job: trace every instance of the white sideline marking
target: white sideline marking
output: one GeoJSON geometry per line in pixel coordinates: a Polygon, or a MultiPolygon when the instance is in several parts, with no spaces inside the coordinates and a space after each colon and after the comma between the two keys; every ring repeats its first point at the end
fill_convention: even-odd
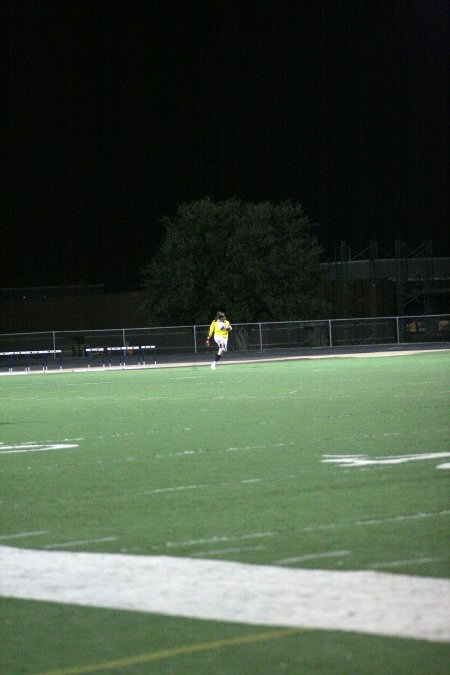
{"type": "Polygon", "coordinates": [[[163,556],[136,556],[121,554],[80,553],[30,550],[0,546],[0,596],[142,612],[210,620],[276,626],[337,630],[441,642],[450,642],[450,623],[448,619],[448,608],[450,604],[450,580],[412,576],[373,571],[341,571],[290,569],[268,565],[252,565],[233,562],[163,556]]]}
{"type": "Polygon", "coordinates": [[[435,468],[440,469],[450,469],[450,463],[443,463],[441,464],[440,464],[435,468]]]}
{"type": "Polygon", "coordinates": [[[400,464],[409,462],[450,457],[450,452],[438,452],[434,453],[429,453],[402,455],[370,458],[366,455],[323,455],[322,463],[334,463],[346,467],[356,467],[372,465],[389,465],[400,464]]]}
{"type": "Polygon", "coordinates": [[[350,555],[350,551],[332,551],[330,552],[321,553],[302,555],[304,556],[292,557],[288,558],[274,561],[273,565],[274,564],[279,565],[284,565],[310,560],[325,558],[338,557],[350,555]]]}
{"type": "Polygon", "coordinates": [[[400,567],[409,565],[422,564],[441,561],[441,558],[437,557],[431,557],[427,558],[422,558],[406,560],[390,561],[381,562],[370,564],[369,567],[375,569],[380,569],[388,567],[400,567]]]}
{"type": "Polygon", "coordinates": [[[42,444],[30,443],[26,443],[15,445],[5,445],[0,442],[0,454],[22,453],[31,452],[36,452],[51,451],[65,449],[75,448],[79,447],[78,444],[56,443],[48,443],[42,444]]]}
{"type": "Polygon", "coordinates": [[[14,534],[6,535],[0,535],[0,540],[6,540],[10,539],[23,538],[35,536],[40,536],[48,533],[47,529],[44,531],[39,531],[23,532],[14,534]]]}
{"type": "Polygon", "coordinates": [[[106,537],[88,540],[82,540],[65,542],[49,544],[46,545],[42,548],[47,549],[62,548],[67,547],[81,545],[96,543],[108,542],[112,541],[116,541],[118,537],[114,536],[109,536],[111,537],[106,537]]]}

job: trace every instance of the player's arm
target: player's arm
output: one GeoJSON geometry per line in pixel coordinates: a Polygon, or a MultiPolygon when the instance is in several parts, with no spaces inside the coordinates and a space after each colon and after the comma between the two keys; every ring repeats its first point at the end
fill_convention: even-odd
{"type": "Polygon", "coordinates": [[[210,344],[210,340],[212,336],[214,333],[214,322],[212,322],[210,326],[209,332],[206,339],[206,347],[208,347],[209,349],[210,344]]]}

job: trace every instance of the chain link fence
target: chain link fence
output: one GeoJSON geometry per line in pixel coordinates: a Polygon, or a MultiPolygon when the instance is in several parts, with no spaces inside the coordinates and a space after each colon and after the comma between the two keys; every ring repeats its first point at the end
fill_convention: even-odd
{"type": "MultiPolygon", "coordinates": [[[[205,346],[205,340],[209,326],[205,325],[181,326],[92,330],[54,331],[45,332],[0,334],[0,372],[19,370],[26,360],[31,369],[39,368],[41,361],[49,368],[78,368],[111,365],[140,365],[143,347],[155,347],[156,360],[160,363],[183,359],[194,361],[209,358],[205,346]],[[106,352],[109,359],[105,363],[106,352]]],[[[450,341],[450,315],[431,315],[405,316],[307,321],[270,322],[234,324],[229,343],[229,351],[238,356],[284,350],[293,353],[313,352],[325,348],[329,350],[346,347],[368,347],[375,346],[426,343],[444,343],[450,341]]]]}

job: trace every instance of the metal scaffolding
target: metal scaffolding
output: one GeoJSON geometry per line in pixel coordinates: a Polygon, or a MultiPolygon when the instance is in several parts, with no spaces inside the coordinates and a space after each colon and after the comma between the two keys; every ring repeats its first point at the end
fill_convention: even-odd
{"type": "Polygon", "coordinates": [[[431,310],[430,292],[433,275],[433,258],[431,241],[425,241],[416,249],[409,248],[405,242],[397,240],[395,244],[397,313],[402,315],[407,314],[412,304],[415,312],[419,308],[423,314],[429,314],[431,310]]]}
{"type": "Polygon", "coordinates": [[[375,317],[381,308],[380,299],[383,283],[385,289],[387,279],[392,283],[397,314],[404,315],[410,311],[421,314],[429,314],[433,309],[431,299],[431,290],[434,273],[431,241],[424,241],[418,248],[410,248],[404,241],[395,241],[394,254],[380,256],[378,242],[371,240],[366,248],[360,251],[353,250],[345,240],[340,243],[340,260],[336,261],[334,278],[338,281],[342,316],[351,316],[364,306],[369,316],[375,317]],[[356,285],[358,281],[365,280],[366,285],[364,291],[356,285]]]}

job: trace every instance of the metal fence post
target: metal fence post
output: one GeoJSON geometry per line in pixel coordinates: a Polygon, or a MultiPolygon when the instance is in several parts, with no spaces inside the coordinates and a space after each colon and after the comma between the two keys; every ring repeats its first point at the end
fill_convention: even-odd
{"type": "Polygon", "coordinates": [[[194,325],[193,328],[194,346],[194,353],[197,354],[197,346],[196,329],[196,325],[194,325]]]}
{"type": "Polygon", "coordinates": [[[258,324],[259,328],[260,345],[260,349],[262,352],[263,348],[262,333],[262,327],[261,323],[258,324]]]}
{"type": "Polygon", "coordinates": [[[331,347],[333,346],[332,335],[332,326],[331,319],[328,320],[329,330],[329,346],[331,347]]]}
{"type": "Polygon", "coordinates": [[[400,339],[399,322],[399,318],[397,315],[396,320],[396,324],[397,340],[398,345],[400,343],[400,339]]]}

